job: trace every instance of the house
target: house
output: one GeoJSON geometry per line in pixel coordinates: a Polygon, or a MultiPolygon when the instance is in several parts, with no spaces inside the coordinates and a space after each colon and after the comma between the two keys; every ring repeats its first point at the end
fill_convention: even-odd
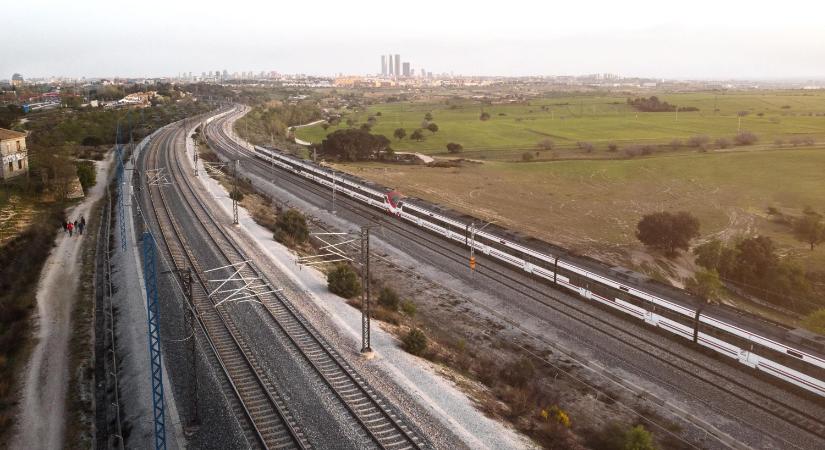
{"type": "Polygon", "coordinates": [[[0,179],[6,180],[19,175],[25,174],[28,170],[28,154],[26,146],[26,133],[19,132],[0,128],[0,158],[2,158],[2,163],[0,166],[0,179]]]}

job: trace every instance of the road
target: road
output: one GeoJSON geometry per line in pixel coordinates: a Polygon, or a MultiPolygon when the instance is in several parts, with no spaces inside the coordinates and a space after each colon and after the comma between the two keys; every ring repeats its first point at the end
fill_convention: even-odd
{"type": "MultiPolygon", "coordinates": [[[[664,336],[657,331],[594,306],[489,260],[482,260],[474,278],[466,270],[466,250],[441,240],[401,221],[385,228],[379,246],[418,261],[418,273],[462,291],[484,308],[498,312],[501,320],[535,336],[543,336],[548,347],[561,346],[585,361],[592,362],[606,371],[657,398],[653,407],[666,415],[675,415],[689,424],[682,436],[700,448],[726,445],[703,434],[709,432],[723,436],[728,445],[759,448],[825,448],[825,410],[820,401],[797,391],[790,391],[736,365],[664,336]]],[[[330,206],[330,194],[289,173],[250,162],[241,163],[242,172],[262,191],[333,223],[343,223],[355,226],[371,222],[376,214],[365,210],[343,196],[338,196],[336,217],[326,213],[330,206]]],[[[235,158],[239,149],[226,143],[219,135],[220,128],[231,128],[232,115],[213,123],[207,131],[210,142],[225,158],[235,158]]]]}

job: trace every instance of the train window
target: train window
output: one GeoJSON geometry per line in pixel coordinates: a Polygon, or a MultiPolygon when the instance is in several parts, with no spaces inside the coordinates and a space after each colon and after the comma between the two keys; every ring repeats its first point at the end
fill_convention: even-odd
{"type": "Polygon", "coordinates": [[[624,286],[619,286],[620,290],[627,292],[629,292],[629,288],[624,286]]]}
{"type": "Polygon", "coordinates": [[[803,359],[804,355],[798,352],[791,349],[787,349],[786,352],[790,355],[800,359],[803,359]]]}

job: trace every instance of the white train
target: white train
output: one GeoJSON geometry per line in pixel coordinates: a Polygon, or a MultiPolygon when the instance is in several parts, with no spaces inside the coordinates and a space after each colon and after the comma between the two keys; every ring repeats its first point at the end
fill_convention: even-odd
{"type": "Polygon", "coordinates": [[[475,250],[574,292],[585,299],[597,302],[738,361],[747,366],[800,387],[821,397],[825,394],[825,337],[795,330],[791,331],[721,307],[703,304],[683,291],[651,285],[643,281],[625,279],[613,270],[560,251],[555,254],[538,250],[487,231],[471,231],[471,224],[427,206],[426,202],[403,200],[396,192],[371,186],[350,176],[323,168],[313,163],[276,151],[255,147],[256,157],[317,183],[378,209],[382,210],[462,245],[474,245],[475,250]]]}

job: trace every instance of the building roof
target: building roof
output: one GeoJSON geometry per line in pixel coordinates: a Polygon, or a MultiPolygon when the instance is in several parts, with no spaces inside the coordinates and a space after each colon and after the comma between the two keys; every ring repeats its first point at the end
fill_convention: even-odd
{"type": "Polygon", "coordinates": [[[0,128],[0,141],[5,140],[13,139],[17,139],[22,137],[26,137],[26,133],[19,132],[11,130],[0,128]]]}

